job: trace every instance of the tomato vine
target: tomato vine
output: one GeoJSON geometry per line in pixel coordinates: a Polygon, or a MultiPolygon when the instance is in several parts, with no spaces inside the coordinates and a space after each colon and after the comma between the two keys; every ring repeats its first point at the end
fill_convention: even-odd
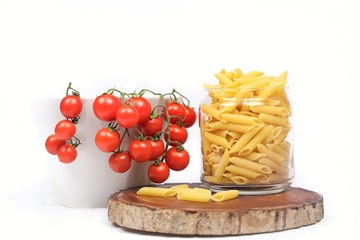
{"type": "MultiPolygon", "coordinates": [[[[148,176],[152,182],[158,183],[166,181],[169,176],[169,169],[176,171],[182,170],[186,168],[189,162],[189,158],[184,146],[187,139],[187,128],[191,127],[196,120],[196,113],[190,106],[190,100],[178,91],[174,89],[170,92],[163,94],[147,89],[143,89],[138,92],[127,93],[115,88],[106,90],[106,93],[99,96],[94,100],[93,110],[97,118],[101,121],[110,121],[108,127],[114,132],[124,131],[119,142],[112,142],[117,144],[116,150],[112,151],[111,164],[109,159],[109,164],[113,170],[117,168],[116,172],[123,172],[128,169],[128,161],[121,161],[115,162],[113,154],[126,152],[134,161],[141,162],[152,162],[148,170],[148,176]],[[147,99],[152,96],[159,99],[159,103],[153,106],[147,99]],[[122,146],[126,139],[129,144],[128,150],[122,146]],[[101,102],[107,102],[106,106],[99,104],[101,102]],[[135,129],[131,135],[129,129],[135,129]],[[156,152],[156,158],[152,153],[156,152]],[[168,154],[173,151],[176,154],[168,154]],[[127,166],[120,166],[125,163],[127,166]],[[114,96],[118,99],[114,101],[114,96]]],[[[109,141],[118,141],[99,137],[95,139],[96,145],[99,146],[110,144],[109,141]]]]}

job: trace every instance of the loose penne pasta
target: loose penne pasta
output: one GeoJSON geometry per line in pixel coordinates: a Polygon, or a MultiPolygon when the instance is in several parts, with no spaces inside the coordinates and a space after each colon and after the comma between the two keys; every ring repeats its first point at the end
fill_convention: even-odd
{"type": "Polygon", "coordinates": [[[135,193],[138,195],[152,196],[161,197],[167,197],[174,196],[176,195],[176,191],[174,189],[168,188],[147,187],[142,187],[135,193]]]}
{"type": "Polygon", "coordinates": [[[185,190],[183,189],[188,189],[189,187],[189,185],[187,184],[179,184],[181,185],[176,185],[169,188],[172,189],[176,191],[176,194],[178,194],[183,191],[185,190]]]}
{"type": "Polygon", "coordinates": [[[170,188],[170,189],[174,189],[175,190],[179,188],[189,188],[189,185],[187,184],[177,184],[179,185],[175,185],[171,187],[170,188]]]}
{"type": "Polygon", "coordinates": [[[201,191],[197,189],[192,189],[190,188],[186,189],[186,188],[182,190],[176,195],[177,197],[177,199],[181,200],[197,202],[206,202],[210,201],[211,197],[211,191],[201,191]]]}
{"type": "Polygon", "coordinates": [[[230,200],[236,198],[239,194],[240,192],[237,190],[228,190],[226,191],[222,191],[217,193],[213,195],[212,194],[211,200],[213,201],[220,202],[230,200]]]}

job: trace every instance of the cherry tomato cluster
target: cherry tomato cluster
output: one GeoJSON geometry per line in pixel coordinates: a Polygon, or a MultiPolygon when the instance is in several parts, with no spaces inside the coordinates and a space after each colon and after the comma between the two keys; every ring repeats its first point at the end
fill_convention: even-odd
{"type": "Polygon", "coordinates": [[[70,82],[66,91],[66,96],[61,100],[60,105],[60,110],[62,114],[66,119],[61,120],[56,124],[55,128],[55,132],[48,137],[45,142],[45,147],[48,153],[53,155],[57,155],[61,163],[69,163],[74,161],[77,156],[77,152],[76,147],[80,144],[80,140],[75,137],[76,130],[76,126],[74,125],[78,123],[80,113],[82,109],[82,102],[80,98],[80,93],[71,87],[71,83],[70,82]],[[68,94],[70,90],[72,90],[72,94],[68,94]]]}
{"type": "Polygon", "coordinates": [[[100,151],[112,154],[108,160],[110,168],[117,173],[125,173],[131,166],[131,161],[142,162],[153,161],[148,170],[148,176],[151,181],[155,183],[161,183],[167,180],[170,174],[170,170],[179,171],[184,169],[188,166],[190,159],[189,153],[185,149],[183,145],[186,141],[188,137],[187,128],[193,126],[196,121],[196,112],[190,106],[190,101],[175,90],[166,94],[156,93],[149,90],[142,90],[138,93],[127,94],[114,88],[96,98],[93,103],[93,110],[95,115],[99,120],[109,122],[108,126],[103,128],[99,129],[95,137],[95,143],[100,151]],[[153,107],[146,97],[143,97],[145,93],[151,94],[159,97],[160,101],[159,105],[153,107]],[[122,147],[122,143],[125,136],[131,139],[127,150],[122,147]],[[135,134],[129,135],[129,129],[134,129],[135,134]],[[114,96],[117,93],[121,95],[118,97],[114,96]],[[124,131],[120,135],[120,130],[124,131]]]}

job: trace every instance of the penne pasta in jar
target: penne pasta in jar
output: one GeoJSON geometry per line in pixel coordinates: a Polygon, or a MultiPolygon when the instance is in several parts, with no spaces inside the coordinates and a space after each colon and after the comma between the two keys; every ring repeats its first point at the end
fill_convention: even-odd
{"type": "Polygon", "coordinates": [[[237,68],[232,71],[223,70],[215,75],[215,82],[204,84],[208,98],[203,101],[199,109],[200,128],[202,141],[203,169],[201,181],[214,191],[234,189],[239,191],[243,194],[269,194],[283,191],[290,186],[294,175],[293,152],[293,142],[292,107],[287,78],[287,70],[276,76],[271,76],[261,71],[252,70],[244,73],[241,69],[237,68]]]}

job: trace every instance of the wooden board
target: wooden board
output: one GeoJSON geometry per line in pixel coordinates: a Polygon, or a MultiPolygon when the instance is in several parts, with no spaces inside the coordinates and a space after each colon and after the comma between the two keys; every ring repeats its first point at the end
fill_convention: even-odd
{"type": "Polygon", "coordinates": [[[283,192],[269,195],[253,196],[240,196],[235,199],[223,202],[214,202],[202,203],[185,201],[181,201],[174,197],[163,198],[159,197],[140,196],[136,195],[137,188],[117,192],[108,198],[108,218],[112,223],[125,228],[151,232],[184,235],[237,235],[258,233],[279,231],[314,224],[320,221],[324,217],[323,202],[323,197],[319,194],[315,192],[300,188],[290,188],[283,192]]]}

